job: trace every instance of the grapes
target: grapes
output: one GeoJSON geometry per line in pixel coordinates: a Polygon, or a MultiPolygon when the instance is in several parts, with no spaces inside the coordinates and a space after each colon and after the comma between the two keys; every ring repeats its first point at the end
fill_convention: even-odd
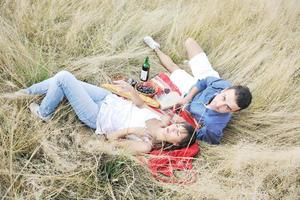
{"type": "Polygon", "coordinates": [[[169,88],[165,88],[164,91],[165,95],[166,94],[170,93],[170,89],[169,88]]]}
{"type": "Polygon", "coordinates": [[[155,93],[155,89],[152,87],[147,86],[143,85],[139,85],[138,87],[137,85],[137,90],[140,92],[147,94],[154,94],[155,93]]]}

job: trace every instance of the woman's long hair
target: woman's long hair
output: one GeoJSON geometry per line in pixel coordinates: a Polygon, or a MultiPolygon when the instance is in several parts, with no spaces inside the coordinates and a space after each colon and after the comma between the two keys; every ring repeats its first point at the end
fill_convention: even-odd
{"type": "Polygon", "coordinates": [[[154,145],[154,149],[170,150],[175,150],[183,148],[190,146],[195,143],[196,139],[196,130],[189,124],[185,122],[180,124],[185,128],[187,132],[187,136],[177,145],[171,144],[173,143],[165,142],[158,143],[154,145]]]}

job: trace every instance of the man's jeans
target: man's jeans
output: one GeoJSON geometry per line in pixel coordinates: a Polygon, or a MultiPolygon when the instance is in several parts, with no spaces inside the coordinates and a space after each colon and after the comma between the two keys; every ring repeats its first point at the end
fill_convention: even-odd
{"type": "Polygon", "coordinates": [[[73,108],[79,119],[88,126],[92,128],[96,129],[97,115],[101,105],[101,103],[104,99],[110,92],[104,89],[78,80],[69,72],[65,71],[61,71],[53,77],[36,84],[35,84],[25,90],[30,94],[47,94],[42,101],[39,109],[41,116],[45,117],[51,115],[57,107],[64,97],[66,97],[73,108]]]}

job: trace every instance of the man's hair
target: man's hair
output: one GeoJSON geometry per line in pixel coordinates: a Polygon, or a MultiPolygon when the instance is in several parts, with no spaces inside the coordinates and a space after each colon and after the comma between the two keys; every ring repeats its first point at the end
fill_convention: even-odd
{"type": "Polygon", "coordinates": [[[235,86],[233,86],[227,89],[234,89],[235,91],[236,98],[236,102],[240,109],[241,110],[247,108],[251,103],[252,99],[252,95],[248,87],[239,85],[235,86]]]}

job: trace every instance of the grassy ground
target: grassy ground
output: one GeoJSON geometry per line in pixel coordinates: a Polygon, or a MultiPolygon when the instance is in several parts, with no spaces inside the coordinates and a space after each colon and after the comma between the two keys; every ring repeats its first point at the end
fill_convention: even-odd
{"type": "Polygon", "coordinates": [[[149,1],[101,0],[70,1],[60,0],[37,1],[33,0],[1,0],[0,5],[0,93],[12,92],[44,79],[63,69],[71,71],[79,78],[95,84],[108,82],[113,75],[120,73],[137,78],[143,58],[149,54],[152,65],[152,75],[163,70],[153,52],[142,43],[142,38],[146,35],[151,35],[161,43],[162,49],[184,68],[182,61],[187,58],[182,44],[187,37],[193,37],[200,43],[214,66],[224,78],[236,84],[246,84],[251,88],[254,98],[250,108],[235,115],[227,129],[221,145],[213,146],[201,143],[201,153],[194,163],[194,168],[199,177],[195,184],[187,186],[170,185],[156,182],[147,171],[124,152],[112,152],[109,146],[98,141],[90,130],[82,125],[66,103],[60,106],[51,122],[46,124],[32,117],[27,109],[29,102],[41,100],[37,97],[19,100],[9,100],[0,98],[0,198],[5,199],[300,199],[300,95],[300,2],[296,0],[285,1],[275,0],[200,0],[176,0],[153,0],[149,1]]]}

